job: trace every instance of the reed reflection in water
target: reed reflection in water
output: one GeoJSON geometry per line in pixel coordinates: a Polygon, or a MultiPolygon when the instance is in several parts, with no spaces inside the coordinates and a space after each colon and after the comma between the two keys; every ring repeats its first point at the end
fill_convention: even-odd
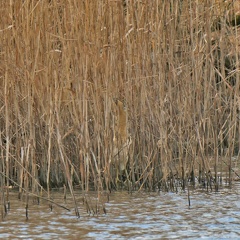
{"type": "MultiPolygon", "coordinates": [[[[72,209],[71,213],[61,208],[54,207],[52,213],[46,204],[29,206],[29,220],[25,221],[25,214],[24,203],[17,200],[11,200],[11,209],[4,221],[1,222],[0,231],[0,238],[5,239],[110,239],[197,239],[201,238],[206,239],[240,239],[240,204],[239,199],[240,183],[235,183],[232,189],[227,188],[223,189],[217,193],[209,193],[205,191],[196,191],[191,192],[191,208],[188,207],[188,203],[187,192],[171,193],[137,193],[129,194],[126,192],[118,192],[110,194],[110,202],[106,204],[107,211],[107,215],[89,216],[83,206],[80,206],[81,218],[77,219],[74,214],[74,206],[71,198],[67,199],[66,205],[72,209]]],[[[57,202],[62,202],[62,194],[56,192],[53,197],[57,202]]],[[[81,197],[80,191],[77,197],[81,197]]]]}

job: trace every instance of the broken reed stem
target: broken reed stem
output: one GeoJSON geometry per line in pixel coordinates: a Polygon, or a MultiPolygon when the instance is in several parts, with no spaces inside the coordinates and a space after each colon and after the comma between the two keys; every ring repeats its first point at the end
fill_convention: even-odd
{"type": "MultiPolygon", "coordinates": [[[[66,210],[70,211],[70,209],[62,205],[55,202],[54,200],[46,198],[34,193],[30,192],[29,192],[24,188],[22,188],[22,192],[23,190],[26,194],[26,199],[28,195],[33,196],[46,201],[51,203],[66,210]]],[[[11,179],[9,179],[10,183],[11,181],[12,183],[20,188],[20,185],[17,185],[19,184],[11,179]]],[[[0,172],[1,176],[7,177],[6,176],[3,172],[0,172]]]]}
{"type": "Polygon", "coordinates": [[[77,203],[73,189],[73,188],[70,176],[69,167],[67,162],[65,162],[65,161],[62,149],[61,136],[59,132],[59,130],[57,130],[58,136],[58,142],[60,154],[62,161],[62,163],[64,167],[66,176],[69,189],[74,201],[75,209],[75,213],[77,217],[80,217],[80,215],[77,205],[77,203]]]}

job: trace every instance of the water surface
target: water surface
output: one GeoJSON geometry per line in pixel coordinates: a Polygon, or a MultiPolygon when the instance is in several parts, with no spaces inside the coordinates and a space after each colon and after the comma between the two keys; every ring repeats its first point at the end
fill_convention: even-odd
{"type": "MultiPolygon", "coordinates": [[[[101,212],[98,216],[94,216],[86,212],[86,208],[81,201],[82,195],[81,191],[76,193],[79,200],[79,209],[81,216],[79,220],[75,215],[73,203],[69,195],[65,204],[63,201],[62,193],[54,193],[53,197],[55,201],[66,206],[72,210],[70,211],[54,206],[52,212],[47,203],[42,201],[40,205],[34,204],[30,199],[29,204],[29,218],[26,222],[25,209],[25,203],[17,199],[17,194],[10,194],[11,209],[7,216],[0,224],[0,238],[3,239],[200,239],[240,239],[240,204],[239,199],[240,183],[236,182],[232,188],[233,189],[225,188],[216,193],[203,190],[190,191],[191,205],[189,209],[188,203],[187,192],[171,193],[148,193],[144,192],[138,193],[116,192],[110,194],[110,202],[105,204],[107,212],[106,215],[101,212]]],[[[93,197],[97,195],[93,193],[88,199],[92,199],[91,205],[96,205],[93,197]]]]}

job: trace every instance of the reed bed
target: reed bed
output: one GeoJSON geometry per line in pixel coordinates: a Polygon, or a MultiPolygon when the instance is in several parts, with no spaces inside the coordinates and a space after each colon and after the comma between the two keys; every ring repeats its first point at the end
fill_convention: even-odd
{"type": "Polygon", "coordinates": [[[189,183],[194,184],[197,177],[199,183],[217,190],[222,183],[223,176],[230,185],[234,177],[239,178],[235,165],[239,156],[239,86],[239,18],[240,14],[239,1],[202,0],[194,1],[168,0],[145,1],[131,0],[70,1],[58,0],[41,1],[35,0],[1,1],[0,7],[1,20],[0,25],[0,119],[1,170],[2,206],[6,206],[8,191],[11,186],[18,186],[19,196],[35,194],[39,196],[42,191],[50,198],[50,189],[66,185],[74,197],[74,187],[79,187],[86,192],[92,189],[100,191],[117,189],[126,186],[131,190],[176,190],[179,184],[183,190],[189,183]],[[123,103],[127,119],[126,123],[127,135],[125,139],[132,138],[127,150],[127,161],[123,167],[127,171],[118,173],[114,153],[114,138],[116,134],[116,122],[121,120],[115,101],[123,103]]]}

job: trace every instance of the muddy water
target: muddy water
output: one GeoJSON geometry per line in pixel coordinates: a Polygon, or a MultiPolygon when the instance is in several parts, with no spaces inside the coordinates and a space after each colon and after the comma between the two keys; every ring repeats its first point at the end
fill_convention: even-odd
{"type": "MultiPolygon", "coordinates": [[[[80,219],[77,219],[74,214],[74,210],[71,198],[67,199],[65,206],[72,208],[70,212],[58,207],[53,207],[52,211],[48,208],[48,204],[42,202],[39,206],[30,202],[28,222],[25,219],[25,204],[17,200],[14,194],[11,195],[11,209],[4,221],[0,222],[0,238],[3,239],[197,239],[201,238],[206,239],[240,239],[240,203],[239,199],[240,187],[240,183],[236,182],[232,189],[226,188],[221,190],[217,193],[208,193],[205,191],[191,191],[191,208],[188,207],[187,192],[171,193],[137,193],[129,194],[125,192],[111,193],[109,203],[106,203],[107,215],[101,214],[98,216],[89,216],[86,211],[81,201],[79,208],[81,215],[80,219]]],[[[54,193],[54,200],[59,203],[63,202],[61,193],[54,193]]],[[[76,196],[81,199],[81,192],[76,196]]]]}

